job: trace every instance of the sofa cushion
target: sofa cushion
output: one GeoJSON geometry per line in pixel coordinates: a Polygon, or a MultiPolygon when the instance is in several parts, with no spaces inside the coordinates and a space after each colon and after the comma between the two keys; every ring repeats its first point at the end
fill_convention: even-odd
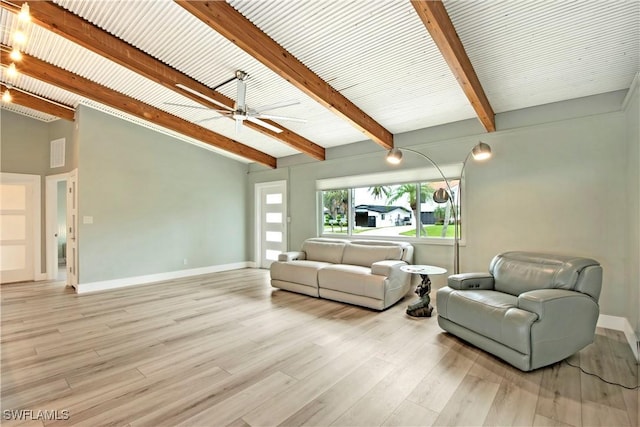
{"type": "Polygon", "coordinates": [[[410,243],[406,242],[391,241],[371,240],[354,240],[350,243],[354,245],[369,246],[383,246],[387,247],[391,246],[398,247],[402,249],[402,254],[400,259],[410,264],[412,263],[413,259],[413,252],[414,248],[410,243]]]}
{"type": "Polygon", "coordinates": [[[322,269],[318,273],[318,284],[320,288],[328,289],[347,293],[357,295],[383,300],[385,293],[385,281],[386,277],[372,274],[370,268],[366,267],[353,265],[338,264],[328,266],[322,269]]]}
{"type": "Polygon", "coordinates": [[[475,291],[469,290],[459,291],[455,290],[449,293],[446,303],[446,310],[447,318],[460,325],[479,334],[503,344],[523,354],[531,354],[530,336],[531,325],[538,319],[537,315],[517,308],[517,297],[505,293],[488,290],[479,290],[475,291]]]}
{"type": "Polygon", "coordinates": [[[319,270],[332,264],[318,261],[302,260],[295,260],[297,261],[283,262],[275,262],[271,264],[270,272],[271,274],[271,279],[302,284],[307,286],[318,287],[318,282],[317,275],[319,270]]]}
{"type": "Polygon", "coordinates": [[[495,278],[495,290],[508,293],[516,296],[522,293],[538,289],[545,289],[554,288],[572,290],[575,286],[580,273],[588,265],[597,265],[597,262],[590,259],[554,255],[519,252],[508,252],[495,256],[490,265],[489,271],[495,278]]]}
{"type": "Polygon", "coordinates": [[[370,267],[375,261],[392,260],[401,260],[403,253],[402,247],[396,246],[379,246],[367,245],[349,244],[345,247],[342,264],[357,265],[357,266],[370,267]]]}
{"type": "Polygon", "coordinates": [[[346,241],[330,240],[319,240],[308,239],[303,244],[302,249],[306,254],[306,259],[310,260],[336,264],[341,263],[344,249],[346,245],[346,241]]]}

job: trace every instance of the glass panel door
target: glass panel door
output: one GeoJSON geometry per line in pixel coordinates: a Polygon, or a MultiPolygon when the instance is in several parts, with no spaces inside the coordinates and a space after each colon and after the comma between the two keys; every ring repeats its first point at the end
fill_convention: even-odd
{"type": "Polygon", "coordinates": [[[277,260],[279,254],[287,250],[286,226],[287,222],[286,213],[286,181],[277,181],[279,182],[263,183],[256,184],[256,193],[258,218],[257,223],[257,252],[259,255],[257,261],[260,268],[269,268],[272,262],[277,260]]]}

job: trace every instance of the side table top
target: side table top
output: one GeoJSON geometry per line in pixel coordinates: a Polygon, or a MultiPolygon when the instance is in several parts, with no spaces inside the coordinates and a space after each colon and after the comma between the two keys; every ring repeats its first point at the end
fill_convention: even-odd
{"type": "Polygon", "coordinates": [[[408,265],[400,267],[402,271],[414,274],[420,274],[433,275],[444,274],[448,271],[446,269],[437,266],[427,265],[408,265]]]}

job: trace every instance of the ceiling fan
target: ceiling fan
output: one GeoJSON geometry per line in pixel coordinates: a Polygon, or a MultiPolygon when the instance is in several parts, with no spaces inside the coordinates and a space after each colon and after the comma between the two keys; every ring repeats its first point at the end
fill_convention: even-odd
{"type": "Polygon", "coordinates": [[[177,84],[178,87],[206,100],[214,103],[222,108],[217,110],[204,107],[195,107],[190,105],[170,103],[165,104],[171,105],[202,109],[217,112],[220,116],[211,117],[198,121],[200,122],[217,119],[224,117],[229,117],[234,119],[236,124],[236,133],[241,130],[245,120],[249,121],[277,133],[282,133],[281,129],[262,119],[283,120],[305,123],[304,119],[267,114],[264,112],[299,104],[299,101],[283,102],[267,105],[255,109],[247,107],[246,102],[247,81],[248,76],[245,72],[238,70],[233,77],[218,85],[213,88],[214,90],[235,80],[237,81],[237,94],[234,109],[224,104],[181,84],[177,84]]]}

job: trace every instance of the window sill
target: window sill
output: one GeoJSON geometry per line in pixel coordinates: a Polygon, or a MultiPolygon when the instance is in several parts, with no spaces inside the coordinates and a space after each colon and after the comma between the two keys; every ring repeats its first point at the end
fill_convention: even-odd
{"type": "MultiPolygon", "coordinates": [[[[320,234],[320,236],[318,237],[351,240],[368,240],[391,241],[399,241],[408,242],[414,245],[423,245],[446,246],[454,246],[454,239],[452,238],[443,239],[439,238],[420,238],[410,237],[388,236],[356,235],[348,235],[336,233],[336,234],[326,234],[320,234]]],[[[466,242],[460,239],[459,246],[466,246],[466,242]]]]}

